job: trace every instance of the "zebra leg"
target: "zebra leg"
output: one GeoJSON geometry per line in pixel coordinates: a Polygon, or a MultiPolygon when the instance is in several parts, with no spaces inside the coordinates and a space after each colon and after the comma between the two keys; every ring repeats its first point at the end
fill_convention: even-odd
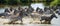
{"type": "Polygon", "coordinates": [[[43,19],[42,19],[40,21],[42,25],[43,23],[42,24],[43,19]]]}
{"type": "Polygon", "coordinates": [[[9,24],[14,24],[14,22],[19,21],[17,19],[15,20],[13,20],[8,23],[9,24]]]}
{"type": "Polygon", "coordinates": [[[23,21],[21,16],[21,23],[19,24],[23,24],[23,21]]]}
{"type": "Polygon", "coordinates": [[[40,21],[41,23],[42,25],[42,21],[40,21]]]}
{"type": "Polygon", "coordinates": [[[42,20],[40,20],[40,21],[42,25],[42,20]]]}
{"type": "Polygon", "coordinates": [[[21,24],[23,24],[22,18],[21,20],[21,24]]]}
{"type": "Polygon", "coordinates": [[[48,24],[51,24],[51,21],[48,21],[48,24]]]}

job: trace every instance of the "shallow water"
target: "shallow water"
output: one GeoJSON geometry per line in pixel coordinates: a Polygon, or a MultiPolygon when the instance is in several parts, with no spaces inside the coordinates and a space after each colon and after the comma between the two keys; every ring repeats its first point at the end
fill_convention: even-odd
{"type": "Polygon", "coordinates": [[[24,22],[24,25],[16,24],[2,24],[4,20],[5,21],[7,20],[8,22],[8,19],[5,20],[6,19],[0,19],[1,23],[0,22],[0,26],[60,26],[60,15],[56,14],[58,18],[57,19],[55,18],[52,19],[51,24],[28,24],[31,19],[32,18],[25,18],[23,22],[24,22]]]}
{"type": "MultiPolygon", "coordinates": [[[[10,24],[3,24],[2,25],[3,21],[8,21],[8,19],[0,19],[0,26],[60,26],[60,15],[56,14],[58,18],[57,19],[55,18],[52,19],[51,24],[28,24],[30,20],[29,21],[30,18],[26,18],[25,17],[24,22],[26,22],[24,25],[16,24],[13,25],[13,24],[8,25],[10,24]]],[[[4,9],[0,9],[0,13],[3,13],[4,11],[4,9]]],[[[33,5],[33,7],[34,7],[34,6],[33,5]]],[[[36,5],[36,7],[37,7],[37,6],[36,5]]],[[[40,7],[41,7],[41,6],[40,5],[40,7]]],[[[32,20],[33,19],[31,19],[31,20],[32,20]]]]}

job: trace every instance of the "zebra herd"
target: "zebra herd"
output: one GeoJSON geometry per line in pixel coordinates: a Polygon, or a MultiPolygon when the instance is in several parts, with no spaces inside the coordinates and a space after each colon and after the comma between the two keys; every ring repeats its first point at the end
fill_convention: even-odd
{"type": "MultiPolygon", "coordinates": [[[[25,16],[30,16],[28,15],[32,16],[34,16],[30,14],[34,12],[34,9],[32,7],[26,8],[22,9],[24,8],[18,7],[18,9],[13,9],[13,7],[10,7],[10,9],[5,9],[4,13],[0,13],[0,17],[3,16],[5,17],[3,18],[11,18],[12,19],[10,23],[9,21],[9,24],[13,24],[15,22],[19,20],[21,21],[21,24],[23,24],[23,22],[22,18],[25,16]]],[[[46,14],[53,14],[49,17],[43,16],[41,16],[41,20],[40,21],[46,20],[44,21],[49,21],[49,25],[53,17],[57,18],[55,14],[55,12],[54,14],[52,9],[49,9],[45,8],[44,11],[38,7],[37,8],[35,12],[39,14],[43,14],[41,15],[46,14]]],[[[41,21],[41,23],[42,23],[42,22],[41,21]]]]}

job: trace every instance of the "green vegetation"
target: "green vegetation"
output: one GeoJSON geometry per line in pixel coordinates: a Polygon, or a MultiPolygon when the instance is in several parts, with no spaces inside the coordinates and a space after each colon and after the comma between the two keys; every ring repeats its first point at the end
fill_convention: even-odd
{"type": "Polygon", "coordinates": [[[60,4],[59,1],[60,3],[60,0],[55,0],[49,4],[51,5],[49,6],[58,6],[56,5],[60,4]]]}
{"type": "Polygon", "coordinates": [[[36,1],[28,0],[0,0],[0,6],[1,4],[6,5],[30,5],[32,3],[38,3],[42,2],[46,5],[51,6],[57,6],[58,5],[59,7],[60,3],[60,0],[41,0],[43,1],[35,0],[36,1]]]}
{"type": "Polygon", "coordinates": [[[55,0],[46,0],[46,5],[51,5],[49,4],[55,0]]]}

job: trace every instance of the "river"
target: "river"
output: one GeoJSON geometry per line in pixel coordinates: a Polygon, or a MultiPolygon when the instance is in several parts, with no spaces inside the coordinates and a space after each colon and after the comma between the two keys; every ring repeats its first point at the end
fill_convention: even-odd
{"type": "MultiPolygon", "coordinates": [[[[0,24],[0,26],[60,26],[60,15],[56,14],[56,15],[58,18],[57,19],[55,18],[52,19],[51,24],[25,24],[23,25],[17,24],[11,25],[13,24],[7,25],[0,24]]],[[[3,13],[5,9],[0,9],[0,13],[3,13]]],[[[34,5],[32,4],[35,9],[37,6],[35,8],[34,5]]],[[[38,7],[40,7],[42,8],[43,7],[45,7],[43,6],[41,7],[41,6],[38,7]]],[[[37,5],[37,4],[36,3],[36,5],[37,5]]]]}

